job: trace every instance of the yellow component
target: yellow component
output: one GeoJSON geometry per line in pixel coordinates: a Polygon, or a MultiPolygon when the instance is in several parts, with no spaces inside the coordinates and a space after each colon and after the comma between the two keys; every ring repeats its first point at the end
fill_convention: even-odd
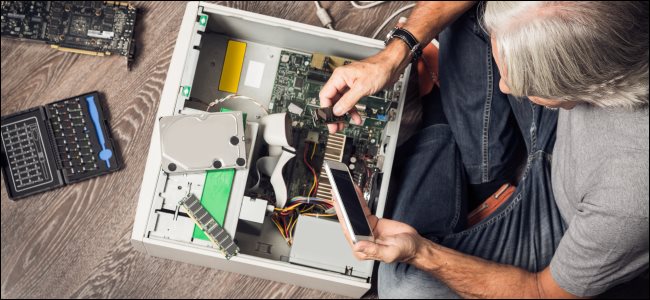
{"type": "Polygon", "coordinates": [[[112,53],[108,52],[103,52],[105,53],[100,52],[85,50],[71,48],[61,47],[57,45],[51,45],[51,48],[56,49],[59,51],[75,53],[87,55],[98,56],[102,56],[109,55],[112,53]]]}
{"type": "Polygon", "coordinates": [[[229,40],[228,42],[219,85],[219,90],[225,92],[236,94],[237,92],[243,65],[244,58],[246,47],[246,43],[232,40],[229,40]]]}

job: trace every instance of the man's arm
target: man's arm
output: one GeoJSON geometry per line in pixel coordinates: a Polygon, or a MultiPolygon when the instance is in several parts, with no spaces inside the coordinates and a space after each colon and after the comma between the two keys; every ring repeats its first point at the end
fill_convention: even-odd
{"type": "Polygon", "coordinates": [[[466,11],[474,5],[475,1],[419,1],[413,11],[409,16],[406,23],[403,27],[409,31],[423,44],[428,44],[446,27],[466,11]]]}
{"type": "Polygon", "coordinates": [[[511,298],[515,297],[528,298],[577,298],[559,287],[552,277],[548,267],[541,272],[535,274],[513,266],[499,264],[461,253],[435,244],[429,240],[425,240],[424,244],[412,263],[417,267],[430,273],[444,282],[451,288],[462,296],[468,298],[511,298]]]}
{"type": "MultiPolygon", "coordinates": [[[[470,8],[474,5],[475,1],[419,1],[416,5],[413,11],[409,16],[403,28],[411,32],[422,45],[428,44],[445,28],[470,8]]],[[[399,41],[396,43],[391,42],[381,54],[393,56],[397,60],[394,60],[396,68],[392,70],[396,75],[401,73],[411,61],[408,56],[409,50],[404,43],[399,41]]]]}
{"type": "MultiPolygon", "coordinates": [[[[362,61],[336,68],[331,77],[322,89],[319,96],[322,108],[334,106],[334,113],[339,116],[349,111],[353,121],[358,124],[361,120],[360,116],[354,109],[355,104],[364,96],[374,94],[397,80],[399,76],[410,62],[409,49],[403,42],[393,40],[379,53],[362,61]]],[[[404,28],[410,31],[423,44],[429,43],[439,32],[461,15],[475,3],[470,1],[448,2],[419,2],[410,16],[404,28]]],[[[329,128],[331,132],[342,130],[344,125],[340,124],[330,124],[329,128]]]]}
{"type": "Polygon", "coordinates": [[[429,273],[446,284],[453,290],[463,297],[468,298],[578,298],[563,290],[551,276],[550,267],[538,273],[532,273],[516,267],[492,262],[447,248],[434,243],[414,233],[402,233],[397,235],[380,238],[374,242],[360,242],[353,246],[357,258],[378,260],[388,263],[399,261],[410,264],[429,273]]]}

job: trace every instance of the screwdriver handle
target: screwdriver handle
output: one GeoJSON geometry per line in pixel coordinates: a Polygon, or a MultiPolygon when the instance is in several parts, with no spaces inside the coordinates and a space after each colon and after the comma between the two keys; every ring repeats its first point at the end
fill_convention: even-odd
{"type": "Polygon", "coordinates": [[[101,129],[98,109],[97,108],[93,96],[87,96],[86,99],[88,106],[91,118],[95,127],[95,131],[102,149],[102,150],[99,154],[99,158],[105,161],[108,169],[110,167],[110,159],[112,156],[112,151],[106,148],[104,135],[101,129]]]}

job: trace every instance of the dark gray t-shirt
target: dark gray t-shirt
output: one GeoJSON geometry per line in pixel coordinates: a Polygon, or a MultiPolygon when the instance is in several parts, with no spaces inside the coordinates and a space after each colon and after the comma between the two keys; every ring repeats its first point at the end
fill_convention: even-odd
{"type": "Polygon", "coordinates": [[[557,138],[553,154],[552,181],[555,199],[561,214],[569,227],[562,239],[550,265],[552,276],[560,287],[577,296],[594,296],[602,293],[614,286],[632,279],[648,269],[649,257],[649,128],[648,109],[630,110],[597,108],[589,105],[579,105],[573,109],[560,111],[557,130],[557,138]]]}

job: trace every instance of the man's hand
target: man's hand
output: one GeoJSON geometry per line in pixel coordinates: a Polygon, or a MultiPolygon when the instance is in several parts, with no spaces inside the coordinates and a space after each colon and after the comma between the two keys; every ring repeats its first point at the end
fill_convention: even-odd
{"type": "MultiPolygon", "coordinates": [[[[394,39],[378,54],[362,61],[336,68],[333,74],[320,93],[321,107],[327,107],[334,106],[334,115],[341,116],[350,111],[352,121],[359,125],[361,121],[360,116],[354,109],[355,104],[363,97],[376,93],[397,80],[410,61],[410,50],[405,43],[394,39]]],[[[422,45],[426,45],[449,24],[464,12],[475,4],[471,1],[436,1],[430,2],[422,1],[417,4],[403,28],[411,32],[422,45]]],[[[333,133],[344,128],[344,124],[328,124],[329,130],[333,133]]]]}
{"type": "Polygon", "coordinates": [[[423,244],[422,238],[412,227],[407,224],[387,219],[379,219],[376,226],[373,231],[375,238],[374,242],[366,241],[360,241],[353,245],[354,254],[358,259],[367,260],[377,260],[386,263],[400,262],[409,263],[414,260],[418,251],[423,244]]]}
{"type": "Polygon", "coordinates": [[[399,262],[411,262],[415,257],[419,249],[424,245],[424,238],[421,237],[414,228],[407,224],[387,219],[381,219],[372,215],[358,188],[356,189],[358,197],[374,236],[374,241],[359,241],[355,244],[353,244],[345,227],[345,222],[342,218],[337,199],[333,199],[339,221],[342,226],[346,237],[352,246],[355,257],[361,260],[378,260],[386,263],[399,262]]]}
{"type": "MultiPolygon", "coordinates": [[[[319,93],[321,107],[329,107],[333,106],[334,115],[341,116],[349,112],[354,123],[360,125],[361,121],[360,116],[354,107],[359,100],[364,97],[378,92],[398,79],[402,69],[407,65],[404,62],[408,56],[408,49],[405,44],[401,43],[390,43],[388,47],[378,54],[364,60],[336,68],[331,77],[319,93]]],[[[343,129],[344,123],[328,124],[330,132],[333,133],[343,129]]]]}

